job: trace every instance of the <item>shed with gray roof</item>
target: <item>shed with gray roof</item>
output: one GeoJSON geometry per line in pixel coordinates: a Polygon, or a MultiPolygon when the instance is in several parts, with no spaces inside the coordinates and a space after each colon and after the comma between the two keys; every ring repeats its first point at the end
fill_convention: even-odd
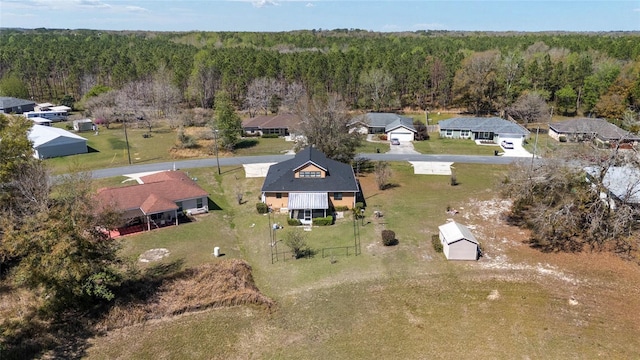
{"type": "Polygon", "coordinates": [[[443,246],[443,252],[448,260],[477,260],[479,252],[478,241],[467,227],[454,221],[452,221],[440,226],[439,227],[439,238],[443,246]]]}
{"type": "Polygon", "coordinates": [[[622,129],[604,119],[598,118],[578,118],[559,122],[549,123],[549,136],[554,139],[560,141],[562,136],[568,142],[591,140],[597,140],[603,143],[612,142],[625,142],[640,141],[640,137],[622,129]]]}

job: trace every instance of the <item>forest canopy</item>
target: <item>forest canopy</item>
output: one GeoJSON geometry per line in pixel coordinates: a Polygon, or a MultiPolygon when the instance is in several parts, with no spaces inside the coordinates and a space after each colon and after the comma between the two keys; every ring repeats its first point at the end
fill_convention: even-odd
{"type": "Polygon", "coordinates": [[[238,109],[247,109],[249,88],[256,79],[280,82],[275,88],[285,89],[292,84],[301,84],[309,95],[336,93],[353,109],[363,108],[384,111],[408,107],[421,109],[454,107],[478,114],[503,113],[526,93],[537,93],[559,112],[568,115],[579,114],[620,118],[625,109],[639,110],[640,101],[640,34],[632,32],[590,33],[503,33],[428,31],[397,33],[380,33],[349,29],[296,31],[272,33],[244,32],[117,32],[82,30],[33,30],[3,29],[0,34],[0,83],[12,84],[12,89],[21,88],[16,79],[21,81],[35,101],[59,101],[65,97],[80,100],[96,86],[120,89],[133,81],[147,81],[158,76],[159,68],[189,105],[214,108],[215,92],[224,91],[238,109]]]}

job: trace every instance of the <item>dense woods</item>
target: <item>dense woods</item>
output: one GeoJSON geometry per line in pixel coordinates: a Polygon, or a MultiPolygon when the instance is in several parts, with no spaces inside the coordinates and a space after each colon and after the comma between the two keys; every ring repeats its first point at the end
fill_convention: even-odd
{"type": "Polygon", "coordinates": [[[153,32],[114,32],[83,30],[31,30],[3,29],[0,34],[0,89],[4,95],[24,94],[26,90],[35,101],[80,100],[96,86],[119,89],[134,81],[151,81],[160,77],[169,80],[187,106],[214,107],[216,91],[225,91],[236,107],[254,112],[271,108],[268,103],[257,106],[255,95],[266,88],[270,106],[302,88],[310,95],[337,93],[351,109],[390,110],[408,107],[421,109],[455,107],[479,114],[507,112],[522,97],[534,93],[542,97],[556,113],[594,115],[612,119],[621,118],[625,110],[640,108],[640,33],[506,33],[440,32],[375,33],[361,30],[301,31],[274,33],[212,32],[171,33],[153,32]]]}

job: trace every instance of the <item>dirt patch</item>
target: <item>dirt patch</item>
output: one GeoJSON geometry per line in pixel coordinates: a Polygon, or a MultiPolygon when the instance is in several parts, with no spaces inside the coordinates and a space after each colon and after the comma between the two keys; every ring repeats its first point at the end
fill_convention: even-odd
{"type": "Polygon", "coordinates": [[[164,248],[158,248],[154,249],[151,249],[146,251],[139,256],[138,261],[144,263],[146,263],[158,261],[170,255],[170,253],[168,249],[164,248]]]}

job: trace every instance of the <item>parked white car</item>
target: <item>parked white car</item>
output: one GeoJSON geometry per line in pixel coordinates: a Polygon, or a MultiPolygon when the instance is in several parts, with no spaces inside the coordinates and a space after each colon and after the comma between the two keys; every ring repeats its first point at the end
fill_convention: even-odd
{"type": "Polygon", "coordinates": [[[504,140],[501,142],[501,146],[505,149],[514,149],[514,145],[513,142],[504,140]]]}

